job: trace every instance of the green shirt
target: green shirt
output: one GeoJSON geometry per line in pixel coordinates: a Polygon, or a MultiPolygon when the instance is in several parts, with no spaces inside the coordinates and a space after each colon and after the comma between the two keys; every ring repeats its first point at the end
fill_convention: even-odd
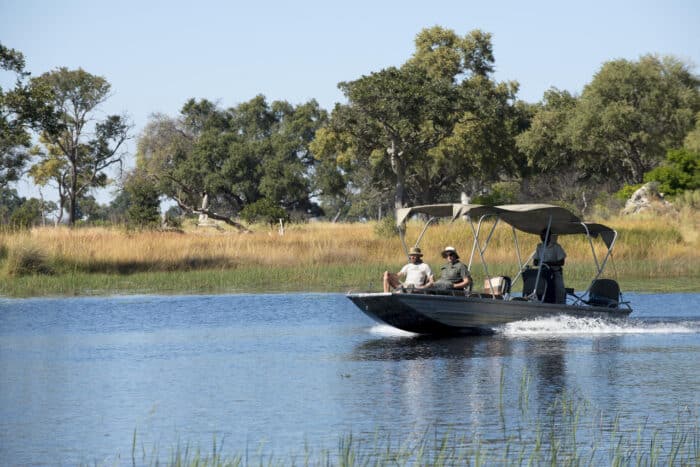
{"type": "Polygon", "coordinates": [[[459,261],[454,262],[456,263],[448,262],[441,266],[441,276],[437,283],[454,284],[462,281],[466,278],[470,277],[470,273],[465,264],[459,261]]]}

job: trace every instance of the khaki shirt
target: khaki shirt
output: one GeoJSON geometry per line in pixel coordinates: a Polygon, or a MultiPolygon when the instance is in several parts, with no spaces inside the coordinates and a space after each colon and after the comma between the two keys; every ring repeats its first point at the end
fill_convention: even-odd
{"type": "Polygon", "coordinates": [[[443,283],[454,284],[460,282],[466,278],[470,276],[469,270],[465,264],[459,261],[454,262],[456,263],[448,262],[441,266],[441,276],[437,283],[443,283]]]}

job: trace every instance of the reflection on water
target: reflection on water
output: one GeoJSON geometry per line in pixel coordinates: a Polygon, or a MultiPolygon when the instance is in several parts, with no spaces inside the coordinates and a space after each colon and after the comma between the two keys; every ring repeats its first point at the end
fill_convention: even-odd
{"type": "Polygon", "coordinates": [[[489,355],[502,356],[499,352],[499,344],[494,344],[499,340],[486,337],[472,336],[468,338],[462,337],[439,337],[411,335],[399,337],[380,337],[361,342],[355,349],[352,357],[357,360],[393,360],[397,361],[421,359],[425,360],[440,359],[462,359],[489,355]]]}
{"type": "Polygon", "coordinates": [[[635,430],[641,424],[664,431],[682,409],[698,414],[700,386],[700,320],[696,308],[700,294],[628,295],[636,306],[631,319],[615,323],[561,318],[514,323],[489,336],[435,338],[413,335],[371,322],[342,295],[318,294],[173,297],[152,296],[64,299],[0,300],[0,458],[10,464],[63,464],[113,462],[130,457],[133,432],[136,428],[140,448],[148,452],[158,446],[164,456],[180,441],[207,448],[215,435],[233,454],[263,448],[278,455],[303,452],[305,443],[317,450],[336,447],[340,435],[351,433],[370,439],[380,430],[398,436],[419,436],[428,429],[468,434],[493,443],[536,431],[531,421],[566,397],[586,401],[586,406],[610,414],[620,414],[621,429],[635,430]]]}

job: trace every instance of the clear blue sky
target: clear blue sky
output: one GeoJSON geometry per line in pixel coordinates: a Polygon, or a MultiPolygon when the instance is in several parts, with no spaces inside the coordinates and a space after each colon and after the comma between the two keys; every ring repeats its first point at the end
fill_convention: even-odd
{"type": "Polygon", "coordinates": [[[413,53],[415,35],[423,28],[437,25],[451,29],[462,35],[476,28],[491,33],[496,63],[496,80],[517,80],[520,84],[519,99],[536,103],[550,86],[578,94],[606,61],[621,58],[635,60],[647,53],[674,55],[700,69],[700,0],[576,1],[433,0],[420,2],[412,0],[335,2],[331,0],[170,1],[0,0],[0,42],[25,54],[28,69],[34,76],[61,66],[79,68],[104,77],[112,84],[112,95],[101,110],[106,113],[127,113],[134,125],[134,136],[138,135],[154,111],[174,116],[189,97],[206,98],[228,108],[263,93],[269,101],[281,99],[297,105],[314,97],[327,110],[344,100],[336,85],[386,67],[403,64],[413,53]]]}

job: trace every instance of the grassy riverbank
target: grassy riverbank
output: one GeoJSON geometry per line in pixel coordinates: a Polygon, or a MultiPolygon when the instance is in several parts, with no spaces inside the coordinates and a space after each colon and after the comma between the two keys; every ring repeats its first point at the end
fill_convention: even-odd
{"type": "MultiPolygon", "coordinates": [[[[94,228],[41,228],[26,232],[0,232],[0,296],[29,296],[151,293],[203,293],[316,291],[379,290],[381,272],[386,269],[397,270],[405,260],[399,238],[378,236],[376,223],[348,224],[314,223],[287,227],[284,236],[259,225],[252,234],[240,234],[233,231],[189,228],[184,232],[128,232],[118,229],[94,228]]],[[[682,216],[661,218],[618,218],[604,221],[619,230],[620,238],[608,273],[616,272],[624,290],[649,291],[700,291],[700,214],[686,211],[682,216]]],[[[422,243],[426,261],[436,270],[440,264],[439,249],[448,244],[458,247],[464,261],[468,261],[470,250],[465,241],[466,225],[459,223],[436,226],[422,243]]],[[[584,288],[593,271],[588,243],[581,238],[564,237],[559,240],[568,253],[565,277],[569,286],[584,288]]],[[[517,268],[508,229],[498,229],[485,256],[492,274],[514,275],[517,268]]],[[[535,240],[519,236],[522,251],[529,253],[535,247],[535,240]]],[[[473,272],[477,285],[484,274],[475,256],[473,272]]],[[[418,236],[420,225],[410,224],[408,239],[418,236]]]]}

